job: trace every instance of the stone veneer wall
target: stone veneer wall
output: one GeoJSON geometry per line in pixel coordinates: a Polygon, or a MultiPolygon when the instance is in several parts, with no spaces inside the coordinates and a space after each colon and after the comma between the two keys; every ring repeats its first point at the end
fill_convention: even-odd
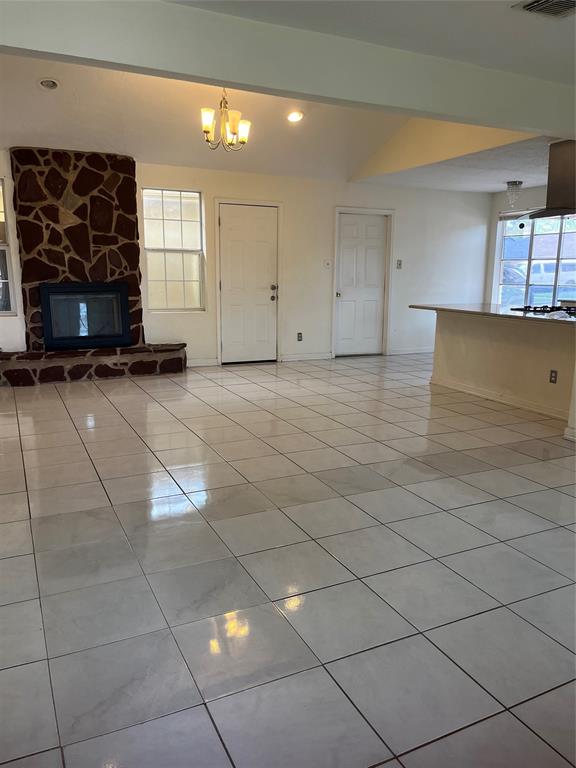
{"type": "Polygon", "coordinates": [[[182,343],[175,344],[157,344],[135,347],[104,349],[43,352],[0,353],[0,385],[18,386],[31,386],[36,384],[149,375],[158,374],[175,374],[183,372],[186,367],[186,345],[182,343]]]}
{"type": "Polygon", "coordinates": [[[14,204],[20,249],[27,350],[43,352],[44,346],[39,290],[40,282],[88,281],[112,282],[120,280],[128,283],[132,345],[144,345],[140,280],[135,170],[135,163],[132,158],[120,155],[41,148],[12,148],[10,152],[14,184],[14,204]]]}

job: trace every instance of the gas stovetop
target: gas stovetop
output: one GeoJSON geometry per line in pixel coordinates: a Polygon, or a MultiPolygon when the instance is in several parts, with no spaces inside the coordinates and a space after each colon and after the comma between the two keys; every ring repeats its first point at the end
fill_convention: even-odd
{"type": "Polygon", "coordinates": [[[529,305],[522,307],[510,307],[511,311],[515,311],[539,314],[546,314],[556,312],[564,312],[569,315],[576,316],[576,305],[572,306],[550,306],[546,305],[538,306],[530,306],[529,305]]]}

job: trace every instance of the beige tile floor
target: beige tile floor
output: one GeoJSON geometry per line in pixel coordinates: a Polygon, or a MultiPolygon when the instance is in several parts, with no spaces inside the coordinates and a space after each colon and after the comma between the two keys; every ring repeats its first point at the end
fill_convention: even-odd
{"type": "Polygon", "coordinates": [[[315,362],[198,368],[180,375],[0,390],[0,763],[19,768],[369,768],[554,768],[574,764],[575,640],[575,444],[564,440],[561,420],[430,384],[431,356],[409,355],[315,362]]]}

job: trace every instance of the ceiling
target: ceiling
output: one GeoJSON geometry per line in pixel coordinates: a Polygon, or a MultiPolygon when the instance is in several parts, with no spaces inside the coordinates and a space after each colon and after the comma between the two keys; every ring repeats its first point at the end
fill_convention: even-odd
{"type": "Polygon", "coordinates": [[[574,17],[552,18],[512,8],[516,0],[204,0],[177,0],[180,4],[191,5],[207,10],[285,26],[330,34],[381,45],[565,83],[575,82],[575,32],[574,17]]]}
{"type": "MultiPolygon", "coordinates": [[[[254,123],[248,147],[240,153],[211,152],[205,145],[200,129],[200,106],[217,106],[221,90],[212,86],[88,66],[1,54],[0,63],[0,148],[24,145],[116,152],[132,155],[140,162],[345,181],[408,121],[406,117],[379,111],[307,102],[255,93],[229,91],[230,103],[254,123]],[[61,85],[56,91],[46,91],[37,84],[44,77],[56,78],[61,85]],[[288,123],[285,116],[294,108],[303,109],[304,121],[294,125],[288,123]]],[[[395,185],[463,191],[501,191],[508,179],[521,179],[527,187],[546,183],[548,139],[538,138],[448,161],[378,177],[360,183],[395,185]]]]}
{"type": "Polygon", "coordinates": [[[126,153],[143,162],[271,174],[345,180],[391,135],[405,123],[406,117],[378,111],[315,103],[233,90],[228,93],[231,108],[240,109],[252,123],[251,141],[242,152],[209,151],[203,140],[200,123],[200,106],[218,106],[222,90],[212,86],[68,63],[0,54],[0,148],[15,145],[46,146],[126,153]],[[39,79],[48,77],[58,80],[61,86],[55,91],[46,91],[38,85],[39,79]],[[297,107],[306,115],[301,123],[289,124],[285,116],[297,107]]]}
{"type": "Polygon", "coordinates": [[[498,192],[505,190],[507,180],[521,180],[526,188],[546,185],[547,179],[549,143],[554,139],[539,137],[537,138],[471,154],[442,162],[372,178],[368,183],[458,191],[498,192]]]}

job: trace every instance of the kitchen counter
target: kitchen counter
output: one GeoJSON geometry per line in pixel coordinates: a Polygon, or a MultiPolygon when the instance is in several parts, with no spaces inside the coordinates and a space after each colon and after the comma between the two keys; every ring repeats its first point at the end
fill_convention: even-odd
{"type": "Polygon", "coordinates": [[[576,323],[576,316],[563,318],[556,318],[545,314],[513,311],[509,308],[501,305],[484,303],[478,303],[476,304],[433,305],[423,304],[416,304],[410,305],[410,308],[417,309],[439,311],[468,314],[480,315],[488,317],[506,318],[520,320],[529,320],[535,322],[558,323],[565,323],[572,324],[576,323]]]}
{"type": "Polygon", "coordinates": [[[466,392],[564,420],[568,418],[571,404],[576,396],[574,391],[576,348],[576,318],[556,318],[532,313],[514,312],[498,305],[479,304],[443,305],[413,304],[412,309],[436,311],[436,331],[432,383],[466,392]],[[556,383],[550,381],[554,376],[555,371],[556,383]]]}

